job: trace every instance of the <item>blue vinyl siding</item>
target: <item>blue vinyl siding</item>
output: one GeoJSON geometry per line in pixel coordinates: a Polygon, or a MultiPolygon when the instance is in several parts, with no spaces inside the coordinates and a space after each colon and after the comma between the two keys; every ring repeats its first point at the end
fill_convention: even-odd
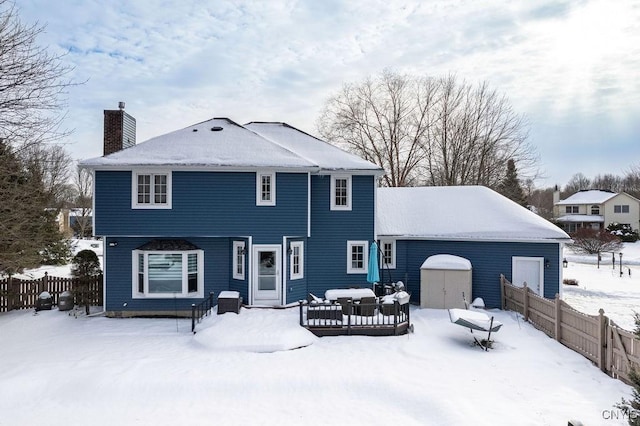
{"type": "Polygon", "coordinates": [[[399,240],[396,244],[396,269],[383,270],[381,278],[384,282],[402,280],[407,286],[413,302],[420,303],[420,268],[423,262],[430,256],[438,254],[450,254],[466,258],[472,263],[472,293],[471,298],[482,297],[487,307],[493,308],[501,306],[499,278],[500,274],[504,274],[507,279],[511,280],[512,268],[512,256],[543,257],[549,261],[549,267],[544,269],[544,297],[553,299],[559,290],[559,275],[561,259],[559,257],[559,243],[479,242],[410,240],[399,240]]]}
{"type": "MultiPolygon", "coordinates": [[[[229,254],[228,268],[229,286],[228,290],[234,291],[238,291],[243,299],[243,303],[248,303],[249,301],[248,287],[249,283],[250,265],[250,256],[249,243],[248,239],[242,238],[229,238],[228,243],[227,251],[229,254]],[[245,253],[244,280],[234,279],[233,276],[233,260],[232,256],[236,256],[233,250],[233,242],[242,240],[245,244],[246,254],[245,253]]],[[[206,261],[206,252],[205,254],[205,263],[206,261]]]]}
{"type": "Polygon", "coordinates": [[[254,236],[254,244],[281,242],[282,235],[307,235],[307,173],[276,173],[276,206],[256,206],[256,174],[251,172],[204,172],[174,171],[172,175],[172,209],[131,209],[131,171],[96,171],[95,194],[96,226],[95,235],[176,236],[254,236]]]}
{"type": "Polygon", "coordinates": [[[347,240],[355,240],[372,242],[374,237],[375,181],[374,176],[352,176],[352,211],[330,211],[330,176],[312,176],[311,237],[308,242],[306,258],[306,273],[309,291],[319,296],[323,296],[325,291],[330,288],[341,288],[349,286],[367,286],[366,274],[347,274],[347,240]]]}
{"type": "MultiPolygon", "coordinates": [[[[193,303],[198,303],[204,299],[200,298],[152,299],[154,298],[132,299],[132,251],[151,240],[147,238],[132,238],[119,237],[105,239],[104,246],[106,253],[106,260],[105,271],[108,285],[105,297],[106,311],[146,311],[161,310],[165,311],[182,310],[190,310],[193,303]],[[117,246],[110,248],[108,242],[117,242],[117,246]]],[[[229,266],[231,253],[229,240],[225,238],[188,238],[187,240],[197,246],[204,251],[204,296],[207,297],[212,290],[216,296],[222,291],[230,289],[230,271],[229,266]]],[[[243,297],[247,297],[245,284],[243,297]]]]}
{"type": "Polygon", "coordinates": [[[303,256],[303,272],[304,270],[303,278],[294,280],[290,280],[291,265],[289,261],[289,256],[286,250],[284,250],[284,256],[287,256],[287,269],[284,273],[285,283],[285,304],[293,303],[300,300],[306,299],[308,292],[307,276],[308,276],[307,270],[308,252],[308,240],[305,238],[292,238],[287,240],[289,243],[298,241],[302,241],[304,243],[303,256]]]}

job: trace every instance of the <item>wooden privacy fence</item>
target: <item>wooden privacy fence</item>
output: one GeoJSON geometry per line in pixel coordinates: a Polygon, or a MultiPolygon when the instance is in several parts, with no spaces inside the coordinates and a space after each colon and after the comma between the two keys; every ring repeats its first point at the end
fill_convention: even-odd
{"type": "Polygon", "coordinates": [[[604,310],[600,309],[598,315],[587,315],[576,310],[560,299],[557,293],[554,300],[545,299],[532,292],[526,285],[519,287],[513,285],[501,274],[502,309],[515,311],[523,315],[524,319],[554,339],[577,352],[593,362],[605,373],[626,383],[630,383],[628,375],[630,368],[640,368],[640,340],[635,339],[634,333],[620,328],[604,314],[604,310]]]}
{"type": "MultiPolygon", "coordinates": [[[[10,278],[0,280],[0,312],[7,312],[16,309],[26,309],[35,308],[38,295],[44,291],[50,293],[52,297],[53,305],[57,305],[60,294],[66,291],[73,291],[78,288],[79,282],[79,278],[68,278],[52,277],[46,273],[41,279],[25,280],[10,278]]],[[[91,278],[88,284],[88,291],[91,305],[103,305],[103,285],[102,274],[91,278]]]]}

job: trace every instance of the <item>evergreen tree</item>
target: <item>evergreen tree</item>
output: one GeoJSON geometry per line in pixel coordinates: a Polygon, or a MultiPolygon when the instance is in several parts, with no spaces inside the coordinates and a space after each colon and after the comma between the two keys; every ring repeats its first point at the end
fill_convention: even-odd
{"type": "Polygon", "coordinates": [[[62,238],[56,223],[56,211],[48,209],[49,196],[44,189],[43,183],[36,178],[24,165],[21,159],[9,145],[0,140],[0,274],[12,274],[20,271],[25,268],[36,266],[40,264],[42,252],[46,247],[56,243],[62,238]]]}
{"type": "Polygon", "coordinates": [[[523,207],[527,207],[528,203],[518,177],[515,163],[513,159],[509,159],[507,162],[507,169],[506,174],[499,187],[499,191],[502,195],[523,206],[523,207]]]}
{"type": "Polygon", "coordinates": [[[78,278],[78,286],[74,289],[79,305],[85,306],[85,312],[88,316],[92,297],[91,291],[89,285],[91,278],[101,273],[100,263],[97,254],[91,250],[82,250],[72,259],[71,276],[78,278]]]}

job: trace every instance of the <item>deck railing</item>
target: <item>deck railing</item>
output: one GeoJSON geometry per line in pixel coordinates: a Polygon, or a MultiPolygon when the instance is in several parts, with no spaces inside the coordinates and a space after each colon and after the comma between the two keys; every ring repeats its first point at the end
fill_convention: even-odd
{"type": "Polygon", "coordinates": [[[410,329],[410,312],[409,303],[399,304],[397,300],[393,303],[363,303],[348,301],[341,304],[336,302],[319,303],[299,301],[299,315],[300,325],[308,329],[318,336],[339,335],[398,335],[407,333],[410,329]]]}
{"type": "Polygon", "coordinates": [[[191,330],[195,335],[195,328],[196,324],[200,322],[202,318],[209,315],[214,305],[214,292],[210,292],[208,297],[199,304],[192,304],[192,313],[191,318],[192,320],[191,330]]]}

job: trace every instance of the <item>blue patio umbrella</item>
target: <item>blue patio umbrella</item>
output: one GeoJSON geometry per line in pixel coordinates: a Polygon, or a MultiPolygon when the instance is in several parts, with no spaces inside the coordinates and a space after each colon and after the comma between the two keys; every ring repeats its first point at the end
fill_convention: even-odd
{"type": "Polygon", "coordinates": [[[370,245],[369,261],[368,266],[367,281],[370,283],[375,283],[380,281],[379,269],[378,262],[378,247],[375,241],[370,245]]]}

